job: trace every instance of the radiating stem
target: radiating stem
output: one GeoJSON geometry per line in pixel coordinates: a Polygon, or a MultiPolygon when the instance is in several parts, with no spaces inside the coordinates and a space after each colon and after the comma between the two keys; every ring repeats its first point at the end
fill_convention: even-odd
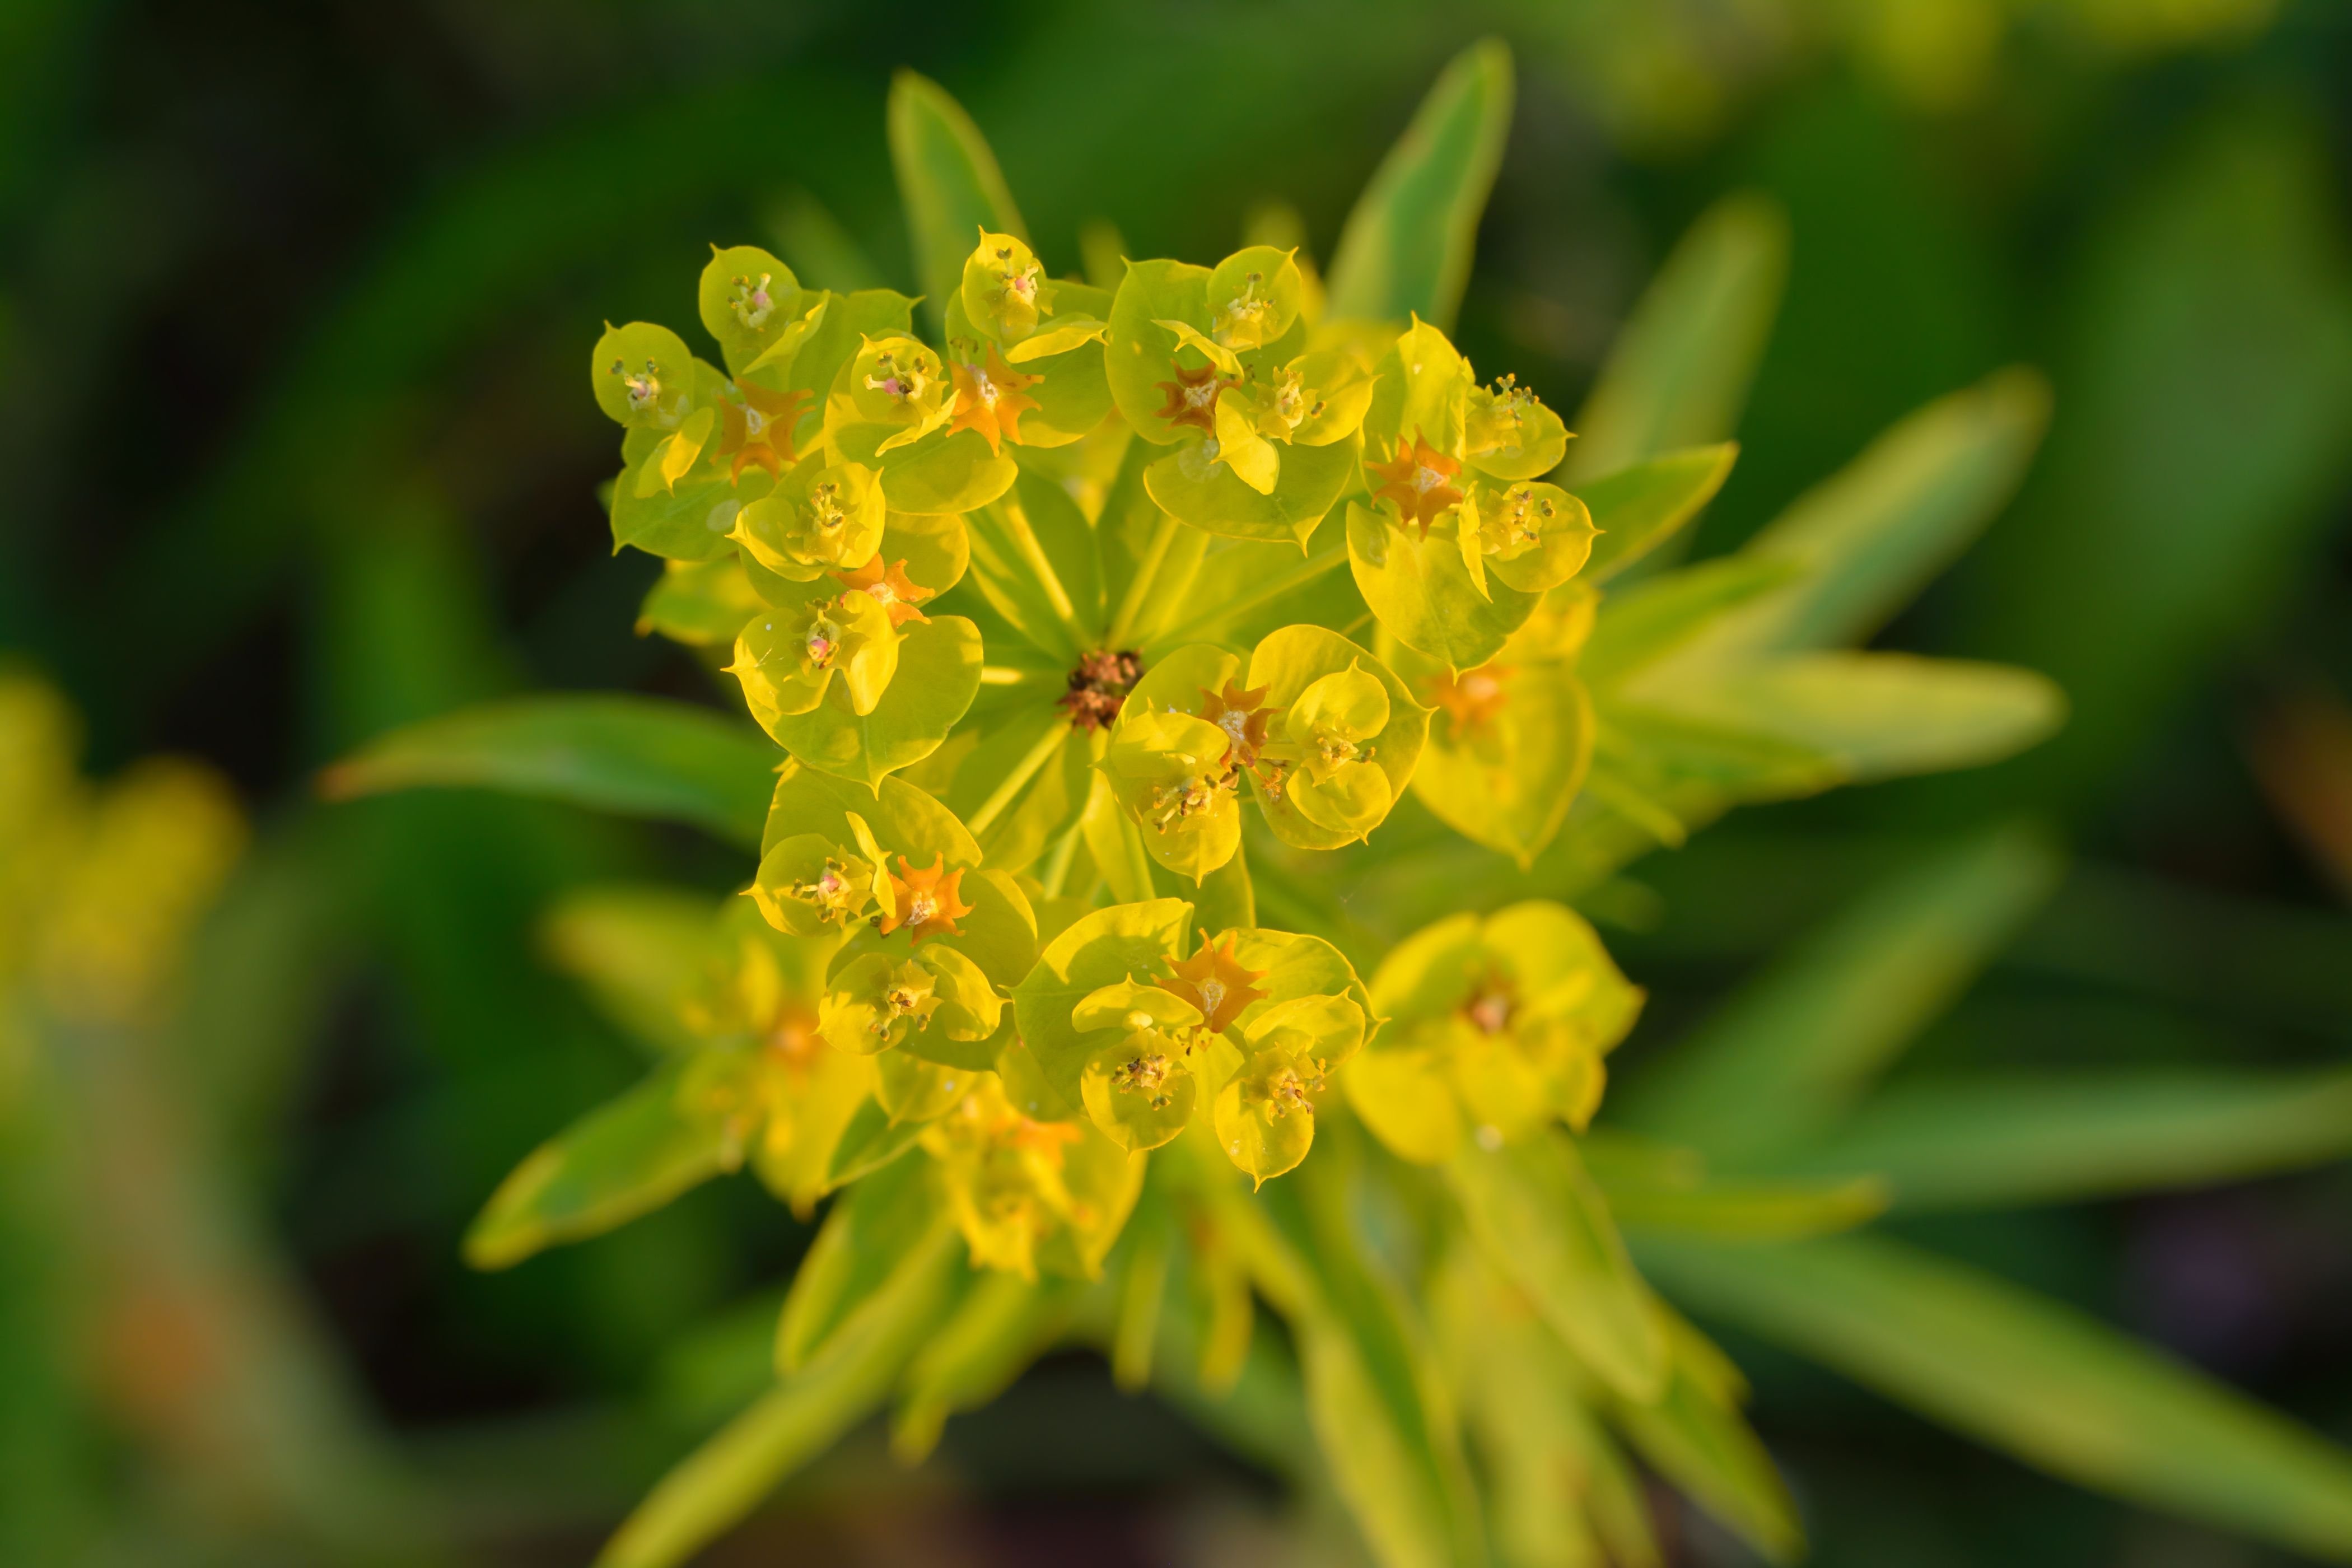
{"type": "Polygon", "coordinates": [[[1043,890],[1046,897],[1059,897],[1064,890],[1082,833],[1080,824],[1074,822],[1049,853],[1041,880],[1043,890]]]}
{"type": "Polygon", "coordinates": [[[1058,752],[1072,732],[1068,721],[1057,718],[1047,731],[966,821],[966,826],[976,837],[986,830],[1021,791],[1058,752]]]}
{"type": "Polygon", "coordinates": [[[1106,647],[1117,651],[1131,633],[1181,525],[1173,515],[1163,512],[1148,544],[1146,553],[1120,602],[1107,636],[1106,647]]]}
{"type": "Polygon", "coordinates": [[[1169,632],[1155,635],[1150,640],[1156,645],[1172,647],[1195,639],[1227,623],[1272,605],[1346,563],[1349,557],[1344,549],[1309,559],[1278,575],[1245,597],[1213,608],[1169,632]]]}
{"type": "Polygon", "coordinates": [[[1010,666],[983,666],[981,674],[982,686],[1007,687],[1034,682],[1041,682],[1055,679],[1052,672],[1010,666]]]}
{"type": "Polygon", "coordinates": [[[1082,652],[1092,647],[1092,635],[1077,616],[1076,605],[1044,550],[1024,512],[1017,504],[1008,502],[998,509],[1003,526],[1029,569],[1034,573],[1057,620],[1082,652]]]}

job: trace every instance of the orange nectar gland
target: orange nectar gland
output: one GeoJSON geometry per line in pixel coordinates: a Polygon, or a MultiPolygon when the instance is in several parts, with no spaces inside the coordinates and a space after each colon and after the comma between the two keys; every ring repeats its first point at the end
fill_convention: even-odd
{"type": "Polygon", "coordinates": [[[912,581],[905,574],[906,560],[885,564],[879,552],[855,571],[831,574],[851,592],[865,592],[886,609],[895,628],[912,621],[927,621],[917,605],[933,593],[912,581]]]}
{"type": "Polygon", "coordinates": [[[1268,972],[1249,970],[1240,965],[1235,953],[1237,937],[1229,934],[1221,949],[1202,931],[1202,944],[1190,961],[1168,960],[1171,975],[1154,979],[1151,984],[1191,1004],[1202,1014],[1205,1026],[1213,1032],[1222,1032],[1247,1007],[1269,994],[1254,984],[1268,972]]]}
{"type": "Polygon", "coordinates": [[[811,395],[806,390],[776,392],[738,381],[733,385],[743,400],[740,405],[730,400],[722,404],[722,438],[718,453],[734,457],[730,479],[739,482],[745,467],[755,464],[766,468],[772,479],[780,479],[783,469],[797,459],[792,438],[794,424],[811,395]]]}
{"type": "Polygon", "coordinates": [[[1507,695],[1503,681],[1513,672],[1510,667],[1490,664],[1456,676],[1442,673],[1430,679],[1427,689],[1433,704],[1446,710],[1456,733],[1475,732],[1495,722],[1507,703],[1507,695]]]}
{"type": "Polygon", "coordinates": [[[987,347],[984,364],[956,362],[951,366],[957,402],[948,427],[950,435],[968,428],[978,432],[988,441],[992,452],[1000,452],[1003,440],[1023,443],[1017,424],[1021,414],[1037,409],[1039,405],[1024,393],[1044,378],[1012,371],[993,344],[987,347]]]}
{"type": "Polygon", "coordinates": [[[877,930],[886,936],[903,926],[918,944],[928,937],[961,934],[954,921],[974,910],[960,898],[960,882],[964,868],[943,871],[943,854],[935,854],[934,864],[929,868],[912,868],[903,855],[898,857],[901,874],[889,875],[897,912],[877,919],[877,930]]]}
{"type": "Polygon", "coordinates": [[[1374,501],[1393,501],[1400,510],[1400,521],[1416,523],[1424,540],[1430,525],[1463,500],[1463,492],[1451,482],[1460,474],[1461,463],[1433,447],[1418,433],[1411,444],[1400,441],[1396,455],[1388,463],[1366,463],[1367,471],[1381,479],[1373,493],[1374,501]]]}
{"type": "Polygon", "coordinates": [[[1175,367],[1176,380],[1155,384],[1167,395],[1166,405],[1158,412],[1160,416],[1174,426],[1192,426],[1213,433],[1215,404],[1226,384],[1219,378],[1213,365],[1205,365],[1194,372],[1180,366],[1175,367]]]}
{"type": "Polygon", "coordinates": [[[1204,701],[1198,717],[1219,727],[1229,739],[1229,758],[1236,768],[1255,768],[1267,740],[1267,729],[1276,711],[1262,707],[1270,688],[1243,689],[1237,681],[1228,680],[1221,693],[1200,688],[1204,701]]]}

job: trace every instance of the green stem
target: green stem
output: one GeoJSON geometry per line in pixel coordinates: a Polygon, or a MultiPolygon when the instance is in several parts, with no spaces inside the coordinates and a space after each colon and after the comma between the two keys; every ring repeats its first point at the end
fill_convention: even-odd
{"type": "Polygon", "coordinates": [[[1174,515],[1163,512],[1148,545],[1146,552],[1120,603],[1106,637],[1106,647],[1117,650],[1134,628],[1147,597],[1181,526],[1174,515]]]}
{"type": "Polygon", "coordinates": [[[1672,812],[1597,768],[1589,772],[1583,784],[1585,792],[1650,836],[1664,847],[1680,848],[1686,840],[1686,828],[1672,812]]]}
{"type": "Polygon", "coordinates": [[[1051,563],[1019,504],[1008,501],[997,509],[1002,523],[1025,564],[1033,572],[1058,622],[1082,653],[1092,646],[1092,637],[1078,617],[1075,604],[1051,563]]]}
{"type": "Polygon", "coordinates": [[[983,665],[981,674],[981,684],[985,687],[1008,687],[1058,679],[1053,672],[1012,666],[992,666],[983,665]]]}
{"type": "Polygon", "coordinates": [[[1058,752],[1072,732],[1067,720],[1056,719],[1032,749],[1019,761],[979,807],[966,820],[966,826],[976,837],[986,830],[1021,791],[1058,752]]]}
{"type": "Polygon", "coordinates": [[[1066,884],[1068,876],[1082,833],[1080,826],[1074,822],[1049,853],[1041,882],[1044,893],[1048,898],[1060,897],[1066,884]]]}
{"type": "Polygon", "coordinates": [[[1348,552],[1343,549],[1310,558],[1271,580],[1245,597],[1213,608],[1171,631],[1153,635],[1152,644],[1164,647],[1176,647],[1200,638],[1209,631],[1275,603],[1348,562],[1348,552]]]}

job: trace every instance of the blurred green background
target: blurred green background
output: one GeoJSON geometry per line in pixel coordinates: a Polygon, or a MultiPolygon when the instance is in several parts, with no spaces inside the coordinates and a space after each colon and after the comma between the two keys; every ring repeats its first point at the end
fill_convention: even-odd
{"type": "MultiPolygon", "coordinates": [[[[1685,225],[1727,191],[1762,190],[1788,215],[1787,295],[1739,431],[1744,455],[1695,548],[1730,547],[1908,410],[2009,363],[2042,366],[2056,391],[2053,429],[2014,506],[1882,644],[2035,665],[2066,687],[2074,716],[2059,740],[2000,768],[1746,813],[1612,889],[1611,945],[1654,999],[1629,1053],[1674,1040],[1785,941],[1850,898],[1921,835],[2021,814],[2053,823],[2076,856],[2064,886],[1901,1070],[1948,1063],[2341,1063],[2352,1021],[2352,13],[2327,0],[1745,0],[846,6],[729,1],[282,5],[16,0],[0,24],[0,656],[55,680],[87,720],[89,772],[173,751],[228,776],[254,833],[123,1100],[86,1092],[53,1121],[19,1099],[0,1157],[0,1559],[14,1563],[580,1562],[664,1465],[726,1414],[763,1364],[767,1316],[807,1233],[746,1181],[718,1184],[616,1235],[488,1277],[459,1266],[459,1230],[522,1152],[636,1076],[641,1058],[545,959],[538,920],[562,889],[628,876],[730,889],[740,858],[686,835],[470,794],[318,805],[313,770],[383,729],[508,689],[624,688],[719,701],[688,655],[628,631],[656,561],[612,556],[593,493],[614,448],[581,373],[601,320],[681,320],[708,242],[771,244],[815,285],[912,284],[881,129],[890,71],[927,72],[963,100],[992,142],[1052,270],[1076,269],[1082,226],[1107,218],[1136,255],[1221,256],[1260,203],[1295,203],[1318,253],[1442,62],[1485,32],[1513,44],[1521,98],[1459,334],[1468,353],[1572,409],[1633,297],[1685,225]],[[204,1365],[255,1394],[233,1421],[177,1421],[154,1365],[89,1329],[87,1256],[139,1248],[145,1224],[166,1251],[199,1234],[185,1310],[283,1324],[204,1365]]],[[[1276,1562],[1276,1487],[1076,1359],[1048,1363],[909,1475],[862,1438],[805,1476],[714,1563],[1276,1562]]],[[[2083,1305],[2352,1441],[2352,1179],[2340,1171],[2186,1195],[1911,1227],[1954,1252],[2083,1305]]],[[[2067,1490],[1734,1337],[1825,1563],[2252,1565],[2287,1558],[2067,1490]]],[[[1680,1562],[1745,1561],[1695,1515],[1679,1518],[1680,1562]]]]}

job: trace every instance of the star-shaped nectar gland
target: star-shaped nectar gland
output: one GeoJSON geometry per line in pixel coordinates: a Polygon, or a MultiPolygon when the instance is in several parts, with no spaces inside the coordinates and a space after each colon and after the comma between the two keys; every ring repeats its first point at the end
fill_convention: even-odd
{"type": "Polygon", "coordinates": [[[1001,452],[1002,441],[1023,442],[1017,425],[1021,415],[1040,405],[1025,393],[1043,378],[1012,371],[992,343],[987,348],[984,364],[956,363],[951,366],[957,402],[948,427],[950,436],[965,429],[976,430],[988,441],[992,452],[1001,452]]]}
{"type": "Polygon", "coordinates": [[[1400,442],[1396,455],[1387,463],[1366,463],[1366,471],[1380,480],[1373,492],[1374,501],[1393,501],[1399,509],[1400,521],[1416,523],[1424,540],[1430,525],[1463,500],[1463,493],[1453,482],[1460,474],[1461,463],[1429,446],[1418,431],[1412,443],[1400,442]]]}
{"type": "Polygon", "coordinates": [[[1168,960],[1171,975],[1154,979],[1152,984],[1197,1007],[1211,1031],[1222,1031],[1251,1005],[1269,994],[1254,984],[1268,972],[1249,970],[1239,964],[1235,951],[1238,937],[1229,934],[1221,948],[1202,931],[1201,945],[1192,959],[1184,961],[1168,960]]]}
{"type": "Polygon", "coordinates": [[[904,855],[898,856],[899,873],[888,876],[895,897],[896,913],[879,918],[877,928],[886,935],[904,927],[917,944],[928,937],[961,934],[954,921],[972,911],[972,907],[961,900],[960,881],[964,869],[943,870],[943,854],[935,854],[934,864],[929,868],[912,868],[904,855]]]}
{"type": "Polygon", "coordinates": [[[1214,434],[1214,405],[1227,384],[1220,379],[1214,365],[1204,365],[1196,370],[1188,370],[1180,365],[1174,368],[1177,379],[1155,384],[1166,394],[1166,405],[1158,412],[1160,416],[1174,426],[1192,426],[1214,434]]]}
{"type": "Polygon", "coordinates": [[[722,404],[722,436],[719,456],[733,455],[730,479],[738,481],[746,467],[755,464],[767,469],[773,479],[796,460],[793,439],[793,426],[812,395],[804,389],[777,392],[739,381],[734,384],[742,402],[729,400],[722,404]]]}
{"type": "Polygon", "coordinates": [[[1508,697],[1503,682],[1512,672],[1509,667],[1492,664],[1454,675],[1442,673],[1432,678],[1427,688],[1432,702],[1448,712],[1454,732],[1458,735],[1475,732],[1493,724],[1507,705],[1508,697]]]}
{"type": "Polygon", "coordinates": [[[1221,692],[1201,688],[1203,701],[1198,717],[1223,729],[1229,741],[1228,758],[1235,768],[1255,768],[1267,740],[1267,729],[1276,711],[1263,706],[1270,687],[1244,689],[1236,680],[1228,680],[1221,692]]]}
{"type": "Polygon", "coordinates": [[[831,574],[850,592],[864,592],[886,608],[894,627],[928,619],[917,606],[923,600],[932,596],[932,591],[912,582],[905,574],[907,563],[904,559],[886,564],[879,552],[856,570],[831,574]]]}

